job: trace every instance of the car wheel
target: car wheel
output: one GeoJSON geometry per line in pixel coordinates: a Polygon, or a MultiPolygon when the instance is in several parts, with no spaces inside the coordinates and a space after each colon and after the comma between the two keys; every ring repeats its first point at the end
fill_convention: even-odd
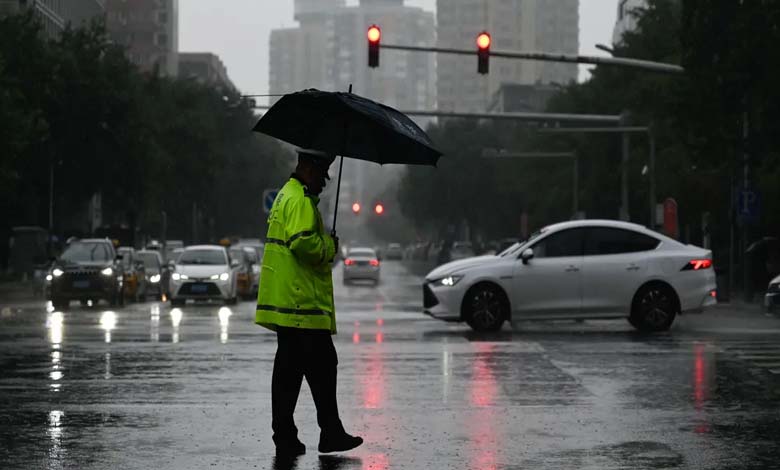
{"type": "Polygon", "coordinates": [[[647,332],[656,332],[669,330],[679,310],[676,295],[672,289],[666,286],[658,284],[651,284],[643,287],[638,291],[634,298],[631,314],[629,318],[629,323],[640,331],[647,332]]]}
{"type": "Polygon", "coordinates": [[[57,310],[63,310],[68,308],[70,303],[68,300],[60,299],[52,299],[52,306],[57,310]]]}
{"type": "Polygon", "coordinates": [[[236,305],[239,297],[235,296],[225,300],[225,304],[230,305],[236,305]]]}
{"type": "Polygon", "coordinates": [[[171,306],[184,306],[186,302],[186,300],[184,299],[175,299],[171,298],[170,301],[171,306]]]}
{"type": "Polygon", "coordinates": [[[467,324],[474,330],[479,332],[488,331],[498,331],[508,316],[509,310],[509,305],[506,296],[502,290],[496,286],[491,284],[478,284],[470,289],[467,293],[464,299],[464,311],[467,324]]]}

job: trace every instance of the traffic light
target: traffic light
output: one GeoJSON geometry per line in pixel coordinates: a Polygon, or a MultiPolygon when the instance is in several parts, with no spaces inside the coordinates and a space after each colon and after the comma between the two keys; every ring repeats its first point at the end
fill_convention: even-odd
{"type": "Polygon", "coordinates": [[[355,202],[354,204],[353,202],[352,209],[353,213],[358,214],[359,214],[361,209],[361,205],[357,202],[355,202]]]}
{"type": "Polygon", "coordinates": [[[478,73],[483,74],[487,74],[489,71],[489,63],[490,51],[491,37],[489,33],[483,30],[477,37],[476,43],[478,48],[477,52],[478,58],[478,73]]]}
{"type": "Polygon", "coordinates": [[[371,25],[367,31],[368,45],[368,67],[375,68],[379,66],[379,47],[381,36],[381,29],[376,25],[371,25]]]}
{"type": "Polygon", "coordinates": [[[381,203],[379,202],[375,204],[374,211],[377,215],[382,215],[384,212],[384,205],[381,203]]]}

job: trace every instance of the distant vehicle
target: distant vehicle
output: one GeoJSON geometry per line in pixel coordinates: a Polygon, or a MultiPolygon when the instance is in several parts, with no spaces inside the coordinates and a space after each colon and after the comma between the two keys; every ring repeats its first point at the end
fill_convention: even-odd
{"type": "Polygon", "coordinates": [[[343,283],[346,285],[357,279],[373,281],[375,285],[379,283],[380,275],[380,263],[376,251],[371,248],[355,247],[348,249],[346,256],[343,262],[343,283]]]}
{"type": "Polygon", "coordinates": [[[246,251],[243,247],[230,247],[229,252],[231,261],[238,261],[238,265],[236,270],[237,284],[237,293],[240,298],[246,300],[252,298],[252,291],[254,278],[252,256],[255,255],[254,249],[247,247],[246,251]]]}
{"type": "Polygon", "coordinates": [[[147,285],[143,262],[137,258],[137,254],[134,248],[130,247],[119,247],[117,251],[121,258],[121,262],[124,272],[124,294],[126,299],[141,301],[145,300],[147,285]]]}
{"type": "Polygon", "coordinates": [[[261,270],[262,261],[264,253],[264,243],[258,239],[240,239],[237,243],[232,246],[254,250],[256,256],[252,257],[252,271],[253,275],[252,286],[253,295],[257,295],[261,270]]]}
{"type": "Polygon", "coordinates": [[[102,299],[107,301],[113,306],[122,305],[124,301],[123,288],[123,267],[117,258],[117,254],[111,241],[107,239],[84,239],[71,242],[52,266],[51,270],[47,276],[49,298],[55,308],[60,309],[68,308],[70,300],[78,300],[86,305],[90,300],[96,302],[102,299]]]}
{"type": "Polygon", "coordinates": [[[167,286],[169,276],[166,268],[162,261],[162,257],[159,251],[147,250],[141,250],[136,253],[138,259],[143,263],[145,276],[146,285],[145,296],[153,296],[157,299],[162,299],[163,295],[167,295],[165,286],[167,286]]]}
{"type": "Polygon", "coordinates": [[[385,256],[387,260],[399,260],[403,259],[403,249],[400,243],[390,243],[387,247],[385,256]]]}
{"type": "Polygon", "coordinates": [[[454,261],[467,258],[474,257],[475,253],[470,242],[465,242],[454,242],[450,252],[450,257],[451,261],[454,261]]]}
{"type": "Polygon", "coordinates": [[[231,261],[227,251],[224,247],[217,245],[194,245],[184,249],[174,264],[170,280],[170,299],[171,305],[178,306],[184,305],[187,300],[220,300],[228,304],[235,304],[237,300],[237,271],[239,267],[240,261],[236,260],[231,261]]]}
{"type": "Polygon", "coordinates": [[[679,313],[698,312],[716,303],[716,286],[711,251],[684,244],[635,224],[605,220],[578,220],[551,225],[532,235],[528,241],[516,244],[499,254],[465,259],[438,267],[427,275],[424,284],[424,306],[426,313],[436,318],[452,321],[465,321],[476,331],[498,330],[505,321],[559,319],[596,319],[628,317],[630,324],[642,331],[661,331],[669,328],[679,313]]]}
{"type": "Polygon", "coordinates": [[[768,286],[767,291],[765,295],[764,302],[767,312],[772,313],[776,311],[780,308],[780,275],[771,280],[768,286]]]}
{"type": "Polygon", "coordinates": [[[175,261],[175,255],[177,250],[184,248],[184,244],[182,240],[167,240],[165,243],[165,249],[164,258],[166,262],[173,260],[175,261]]]}

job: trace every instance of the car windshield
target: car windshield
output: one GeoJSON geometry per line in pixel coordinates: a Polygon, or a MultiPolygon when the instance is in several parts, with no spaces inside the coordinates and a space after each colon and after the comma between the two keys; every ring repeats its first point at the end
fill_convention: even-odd
{"type": "Polygon", "coordinates": [[[204,249],[195,249],[191,250],[185,250],[178,259],[177,264],[188,265],[225,265],[227,262],[224,252],[220,250],[204,249]]]}
{"type": "Polygon", "coordinates": [[[503,257],[509,257],[518,255],[521,249],[528,244],[535,240],[540,236],[546,232],[546,228],[545,228],[533,233],[527,240],[518,242],[512,245],[498,255],[498,256],[503,257]]]}
{"type": "Polygon", "coordinates": [[[68,246],[62,254],[60,259],[64,262],[72,263],[95,262],[106,262],[112,259],[111,251],[106,243],[95,243],[75,242],[68,246]]]}
{"type": "Polygon", "coordinates": [[[144,265],[147,270],[152,269],[159,269],[159,260],[156,255],[157,254],[151,253],[139,253],[138,256],[144,265]]]}

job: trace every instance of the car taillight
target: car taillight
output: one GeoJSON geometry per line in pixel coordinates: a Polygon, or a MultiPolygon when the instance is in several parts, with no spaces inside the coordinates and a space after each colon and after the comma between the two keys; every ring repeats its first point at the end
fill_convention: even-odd
{"type": "Polygon", "coordinates": [[[344,264],[348,266],[354,264],[354,260],[347,258],[349,259],[345,259],[344,264]]]}
{"type": "Polygon", "coordinates": [[[713,263],[711,259],[696,259],[692,260],[682,268],[683,271],[688,270],[698,270],[711,268],[713,263]]]}
{"type": "Polygon", "coordinates": [[[370,261],[370,265],[375,267],[379,266],[379,261],[377,259],[373,259],[371,260],[370,261]]]}

